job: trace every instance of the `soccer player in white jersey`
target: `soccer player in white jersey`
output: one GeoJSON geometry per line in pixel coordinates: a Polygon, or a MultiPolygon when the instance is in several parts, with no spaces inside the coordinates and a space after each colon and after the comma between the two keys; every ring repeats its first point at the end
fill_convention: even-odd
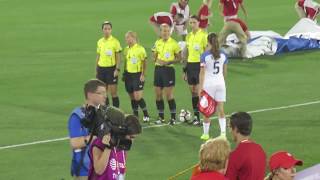
{"type": "MultiPolygon", "coordinates": [[[[199,74],[200,80],[200,89],[208,93],[217,103],[217,107],[219,120],[220,130],[220,138],[226,138],[226,120],[224,110],[224,102],[226,102],[226,90],[225,79],[227,71],[227,66],[228,60],[226,55],[220,52],[219,48],[218,37],[215,33],[210,33],[208,36],[208,44],[210,49],[202,54],[200,61],[200,76],[199,74]]],[[[204,116],[203,129],[203,134],[200,139],[206,140],[209,139],[210,119],[204,116]]]]}

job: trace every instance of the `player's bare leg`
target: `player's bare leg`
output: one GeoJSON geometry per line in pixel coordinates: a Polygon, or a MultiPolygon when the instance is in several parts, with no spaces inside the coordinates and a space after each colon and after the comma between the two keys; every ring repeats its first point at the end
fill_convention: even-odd
{"type": "Polygon", "coordinates": [[[305,18],[306,18],[306,15],[304,9],[299,6],[298,3],[299,2],[295,3],[295,9],[300,19],[305,18]]]}

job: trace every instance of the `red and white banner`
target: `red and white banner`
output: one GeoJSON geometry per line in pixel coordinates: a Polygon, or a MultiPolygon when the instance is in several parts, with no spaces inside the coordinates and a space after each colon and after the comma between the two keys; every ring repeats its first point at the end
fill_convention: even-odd
{"type": "Polygon", "coordinates": [[[200,94],[200,98],[198,106],[199,110],[205,117],[209,117],[213,115],[216,111],[217,103],[206,91],[202,90],[200,94]]]}

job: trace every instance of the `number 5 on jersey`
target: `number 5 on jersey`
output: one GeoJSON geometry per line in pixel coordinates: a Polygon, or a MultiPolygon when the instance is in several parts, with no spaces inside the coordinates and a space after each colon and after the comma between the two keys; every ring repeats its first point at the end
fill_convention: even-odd
{"type": "Polygon", "coordinates": [[[215,61],[213,65],[213,70],[214,68],[213,74],[218,74],[220,70],[219,63],[219,61],[215,61]]]}

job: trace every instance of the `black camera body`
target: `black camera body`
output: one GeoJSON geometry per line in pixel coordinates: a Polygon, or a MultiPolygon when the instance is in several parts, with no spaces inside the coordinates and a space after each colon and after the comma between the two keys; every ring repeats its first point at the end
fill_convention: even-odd
{"type": "Polygon", "coordinates": [[[89,106],[85,107],[85,117],[81,121],[82,125],[87,128],[92,136],[96,136],[102,139],[104,135],[110,134],[111,138],[110,142],[110,146],[118,149],[125,150],[130,150],[132,144],[132,140],[125,138],[128,134],[128,127],[125,120],[125,115],[123,112],[116,108],[108,106],[100,106],[99,107],[89,106]]]}

